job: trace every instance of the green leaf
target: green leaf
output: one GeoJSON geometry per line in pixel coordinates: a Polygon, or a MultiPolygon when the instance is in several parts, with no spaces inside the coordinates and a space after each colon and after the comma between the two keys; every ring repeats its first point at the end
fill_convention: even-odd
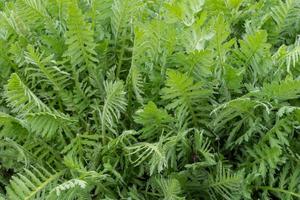
{"type": "Polygon", "coordinates": [[[196,108],[201,105],[203,108],[202,112],[206,112],[204,106],[207,106],[207,102],[212,92],[210,89],[206,88],[202,82],[194,83],[193,79],[186,75],[170,69],[167,73],[166,87],[162,89],[162,99],[170,103],[165,108],[176,111],[177,118],[181,120],[181,123],[185,123],[190,122],[194,125],[196,125],[200,122],[197,120],[201,117],[201,113],[196,108]]]}
{"type": "Polygon", "coordinates": [[[215,175],[209,175],[206,186],[208,191],[208,193],[211,199],[218,199],[218,197],[228,200],[233,199],[239,199],[242,194],[242,185],[244,180],[243,176],[243,172],[232,173],[230,170],[225,167],[220,163],[218,163],[216,170],[215,175]]]}
{"type": "Polygon", "coordinates": [[[76,4],[70,4],[68,11],[68,21],[67,19],[68,30],[66,33],[66,44],[68,48],[65,53],[65,56],[69,58],[74,69],[78,69],[79,71],[83,71],[86,69],[90,69],[94,67],[95,63],[98,63],[97,54],[95,50],[96,46],[93,39],[94,35],[93,31],[91,30],[91,26],[85,21],[84,16],[81,11],[76,4]]]}
{"type": "Polygon", "coordinates": [[[102,130],[103,137],[105,142],[106,132],[106,131],[110,131],[115,134],[117,135],[116,128],[116,126],[121,115],[121,113],[125,111],[126,109],[127,104],[125,96],[124,86],[122,81],[119,81],[115,82],[105,82],[104,85],[106,95],[101,113],[100,114],[102,130]]]}
{"type": "Polygon", "coordinates": [[[165,110],[157,108],[157,107],[154,102],[149,102],[144,108],[137,111],[136,113],[135,122],[139,123],[139,124],[143,125],[141,138],[144,139],[149,139],[153,137],[156,137],[156,134],[160,133],[165,130],[169,130],[171,128],[167,125],[174,120],[173,119],[170,115],[169,117],[168,113],[165,110]]]}
{"type": "Polygon", "coordinates": [[[10,185],[6,188],[8,195],[9,199],[23,200],[27,200],[40,198],[44,199],[46,198],[45,193],[49,188],[53,182],[57,181],[57,179],[64,173],[62,172],[51,172],[47,170],[44,168],[38,168],[32,167],[32,171],[28,170],[29,169],[24,169],[24,172],[14,176],[10,182],[10,185]]]}
{"type": "Polygon", "coordinates": [[[10,106],[13,107],[13,111],[18,113],[21,114],[26,114],[33,111],[43,112],[44,111],[50,111],[50,109],[32,92],[22,81],[18,75],[14,73],[15,74],[12,74],[6,86],[6,90],[5,95],[10,106]]]}

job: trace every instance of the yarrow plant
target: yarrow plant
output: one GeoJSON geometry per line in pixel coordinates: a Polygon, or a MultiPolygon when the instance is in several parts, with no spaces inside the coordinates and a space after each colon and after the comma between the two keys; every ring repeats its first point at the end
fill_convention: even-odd
{"type": "Polygon", "coordinates": [[[1,0],[0,5],[0,195],[0,200],[50,200],[113,199],[152,200],[159,199],[170,200],[197,199],[201,200],[278,199],[290,200],[300,198],[300,138],[299,134],[300,116],[300,0],[1,0]]]}

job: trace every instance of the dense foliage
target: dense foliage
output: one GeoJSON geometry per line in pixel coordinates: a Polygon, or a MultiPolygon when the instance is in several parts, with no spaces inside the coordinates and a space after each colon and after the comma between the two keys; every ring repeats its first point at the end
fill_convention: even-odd
{"type": "Polygon", "coordinates": [[[244,199],[300,199],[300,129],[300,36],[300,0],[1,0],[0,6],[0,199],[21,200],[58,199],[62,200],[83,199],[126,199],[130,200],[155,199],[173,200],[186,199],[223,199],[227,200],[244,199]]]}

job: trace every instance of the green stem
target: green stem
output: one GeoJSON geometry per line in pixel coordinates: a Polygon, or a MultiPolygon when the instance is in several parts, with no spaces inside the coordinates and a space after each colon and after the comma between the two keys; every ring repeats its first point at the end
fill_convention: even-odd
{"type": "Polygon", "coordinates": [[[63,174],[63,171],[59,172],[55,174],[54,175],[49,177],[49,178],[36,188],[35,189],[35,190],[31,192],[28,196],[25,197],[25,200],[27,200],[31,199],[39,192],[43,189],[49,184],[53,181],[55,180],[63,174]]]}
{"type": "Polygon", "coordinates": [[[123,46],[125,46],[125,42],[122,42],[122,46],[120,55],[117,67],[116,76],[118,79],[121,71],[121,70],[123,62],[123,59],[125,51],[125,47],[123,46]]]}
{"type": "Polygon", "coordinates": [[[267,190],[275,192],[279,192],[287,194],[300,198],[300,194],[299,193],[295,193],[290,191],[279,188],[275,188],[268,186],[260,186],[256,187],[257,189],[266,190],[267,190]]]}
{"type": "Polygon", "coordinates": [[[106,137],[105,122],[104,118],[105,114],[107,105],[105,102],[103,109],[101,123],[102,129],[101,127],[102,133],[102,142],[104,146],[106,143],[106,137]]]}

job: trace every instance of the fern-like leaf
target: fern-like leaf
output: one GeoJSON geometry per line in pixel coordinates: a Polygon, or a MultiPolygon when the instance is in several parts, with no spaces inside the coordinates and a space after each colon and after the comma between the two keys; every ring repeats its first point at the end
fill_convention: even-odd
{"type": "Polygon", "coordinates": [[[242,194],[242,185],[244,180],[243,176],[243,172],[232,173],[231,171],[220,163],[218,163],[215,173],[217,174],[213,175],[209,175],[208,180],[206,187],[207,186],[208,193],[211,199],[218,199],[220,198],[228,200],[235,199],[239,199],[239,198],[242,194]]]}
{"type": "Polygon", "coordinates": [[[61,114],[56,114],[48,112],[41,112],[39,113],[30,113],[26,116],[26,120],[29,122],[31,130],[36,133],[36,134],[46,138],[52,138],[61,134],[64,129],[67,130],[66,126],[72,122],[75,122],[68,117],[61,114]]]}
{"type": "Polygon", "coordinates": [[[116,124],[117,124],[120,117],[121,113],[125,111],[127,103],[126,101],[123,82],[122,81],[119,81],[115,82],[105,82],[104,84],[106,95],[104,103],[101,114],[101,120],[102,132],[104,140],[105,142],[106,132],[107,130],[112,131],[115,135],[116,133],[116,124]]]}
{"type": "Polygon", "coordinates": [[[170,4],[167,4],[168,17],[170,21],[179,21],[183,23],[187,26],[189,26],[193,25],[196,19],[195,15],[202,10],[202,6],[204,5],[204,1],[202,0],[184,0],[182,1],[173,1],[167,2],[170,4]]]}
{"type": "Polygon", "coordinates": [[[199,117],[201,120],[201,113],[195,109],[197,106],[202,105],[203,111],[201,112],[205,112],[205,106],[208,107],[207,102],[213,92],[209,89],[205,88],[204,84],[200,82],[194,83],[193,79],[185,74],[180,73],[176,71],[171,70],[167,72],[168,78],[166,82],[166,87],[162,89],[162,98],[165,100],[170,102],[166,108],[172,110],[176,110],[177,117],[185,123],[192,122],[193,125],[197,125],[199,122],[199,117]]]}
{"type": "Polygon", "coordinates": [[[162,141],[160,141],[156,143],[152,143],[142,142],[125,148],[131,161],[135,166],[139,166],[144,162],[148,160],[150,175],[154,173],[157,170],[158,173],[162,171],[167,165],[165,152],[162,146],[162,141]]]}
{"type": "Polygon", "coordinates": [[[90,199],[88,192],[86,190],[88,184],[86,181],[78,179],[71,179],[59,185],[52,189],[49,196],[48,195],[47,200],[54,200],[56,199],[67,200],[84,199],[90,199]]]}
{"type": "Polygon", "coordinates": [[[249,141],[252,136],[256,133],[260,133],[265,127],[261,124],[262,119],[256,117],[256,112],[268,113],[270,109],[270,105],[264,103],[260,101],[253,100],[249,98],[238,98],[221,105],[215,109],[215,110],[211,113],[217,115],[213,122],[214,130],[220,134],[225,126],[230,126],[230,131],[227,132],[228,136],[226,143],[227,148],[249,141]]]}
{"type": "Polygon", "coordinates": [[[186,198],[182,197],[182,192],[180,183],[177,179],[173,178],[168,179],[162,178],[155,178],[155,184],[153,184],[155,188],[163,194],[163,200],[183,200],[186,198]]]}
{"type": "Polygon", "coordinates": [[[47,193],[51,187],[51,183],[52,184],[64,173],[62,172],[51,172],[41,167],[38,168],[32,167],[32,171],[28,170],[29,169],[24,169],[24,172],[14,176],[10,182],[10,185],[6,188],[8,195],[9,199],[21,200],[44,199],[46,198],[47,193]]]}
{"type": "Polygon", "coordinates": [[[264,178],[271,169],[276,169],[276,167],[284,162],[281,156],[285,148],[290,145],[288,139],[293,132],[293,125],[290,121],[289,117],[278,120],[276,123],[259,141],[259,142],[252,147],[246,148],[246,151],[249,156],[248,160],[249,160],[247,164],[253,169],[251,169],[253,174],[260,174],[264,178]]]}
{"type": "Polygon", "coordinates": [[[12,75],[6,87],[6,96],[7,100],[10,104],[16,113],[25,118],[29,124],[32,131],[45,137],[53,137],[57,133],[59,133],[62,127],[72,121],[66,116],[54,110],[52,110],[37,97],[21,80],[17,74],[12,74],[12,75]]]}
{"type": "Polygon", "coordinates": [[[124,28],[126,28],[130,22],[130,21],[134,15],[134,14],[141,5],[141,1],[139,0],[114,0],[112,7],[113,14],[112,16],[111,23],[113,32],[116,39],[118,39],[124,28]]]}
{"type": "Polygon", "coordinates": [[[298,187],[297,186],[299,185],[300,171],[299,163],[297,164],[292,164],[291,162],[287,162],[289,163],[285,164],[276,182],[271,185],[267,186],[258,186],[257,189],[262,190],[274,195],[280,199],[282,199],[291,200],[300,198],[300,192],[298,187]]]}
{"type": "Polygon", "coordinates": [[[236,58],[235,62],[238,67],[243,66],[249,71],[252,76],[250,80],[251,81],[255,83],[257,81],[267,74],[270,69],[271,65],[271,56],[269,51],[271,46],[267,42],[267,33],[268,32],[259,30],[253,33],[250,33],[245,36],[244,39],[239,41],[240,45],[240,49],[236,54],[236,58]]]}
{"type": "Polygon", "coordinates": [[[79,69],[79,71],[84,71],[86,68],[91,70],[94,66],[94,64],[98,62],[97,55],[95,49],[95,45],[93,37],[93,32],[90,25],[86,21],[85,23],[84,17],[81,10],[75,3],[69,6],[67,23],[68,27],[68,31],[66,34],[66,44],[68,45],[68,49],[65,53],[65,56],[69,58],[74,69],[79,69]]]}
{"type": "Polygon", "coordinates": [[[27,25],[35,27],[37,26],[41,26],[45,19],[51,20],[51,19],[46,9],[46,5],[47,1],[37,0],[18,0],[16,4],[16,12],[19,18],[24,21],[27,25]]]}
{"type": "Polygon", "coordinates": [[[287,34],[289,33],[285,30],[290,30],[295,23],[300,17],[299,13],[300,9],[300,7],[299,3],[295,0],[288,0],[284,1],[279,1],[279,5],[270,9],[272,10],[271,14],[272,18],[275,21],[276,25],[274,30],[271,30],[271,37],[272,41],[276,41],[276,39],[283,39],[281,34],[287,34]]]}
{"type": "Polygon", "coordinates": [[[203,165],[212,165],[216,164],[215,160],[214,155],[212,152],[211,143],[208,138],[205,138],[204,134],[203,136],[203,131],[202,133],[196,132],[195,135],[194,139],[195,141],[195,150],[199,156],[204,158],[203,161],[201,157],[200,164],[203,165]]]}
{"type": "Polygon", "coordinates": [[[53,61],[53,56],[48,56],[50,57],[43,58],[43,53],[39,53],[38,49],[36,49],[32,46],[30,44],[27,48],[27,52],[25,54],[25,59],[27,62],[36,66],[35,68],[31,67],[29,67],[25,69],[28,74],[28,76],[26,77],[34,78],[38,77],[43,78],[40,81],[44,80],[47,84],[52,85],[55,90],[59,91],[65,88],[68,84],[70,79],[70,75],[66,72],[57,67],[53,61]]]}
{"type": "Polygon", "coordinates": [[[288,100],[295,99],[299,98],[300,94],[300,81],[298,80],[292,80],[286,79],[279,83],[277,82],[267,84],[259,91],[254,92],[249,94],[250,96],[253,95],[263,99],[279,101],[280,102],[288,100]]]}
{"type": "Polygon", "coordinates": [[[148,138],[157,137],[156,133],[157,134],[160,133],[164,130],[169,130],[170,128],[168,124],[173,121],[172,117],[168,115],[168,114],[165,110],[157,108],[157,107],[153,102],[149,102],[144,108],[137,111],[136,114],[135,121],[138,123],[143,125],[142,133],[141,138],[144,139],[148,138]]]}
{"type": "Polygon", "coordinates": [[[6,90],[5,95],[10,106],[13,107],[13,111],[22,114],[26,114],[30,112],[34,112],[38,111],[39,112],[50,111],[48,107],[27,87],[22,81],[18,75],[14,73],[15,74],[12,74],[6,86],[6,90]]]}

